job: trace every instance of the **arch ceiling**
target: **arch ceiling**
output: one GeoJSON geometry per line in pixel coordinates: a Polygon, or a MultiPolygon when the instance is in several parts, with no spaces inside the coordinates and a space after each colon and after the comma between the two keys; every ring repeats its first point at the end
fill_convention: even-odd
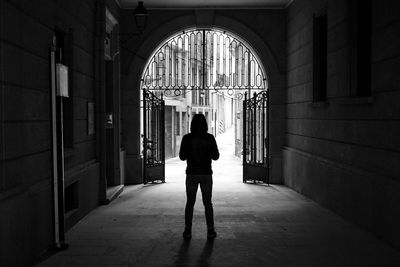
{"type": "MultiPolygon", "coordinates": [[[[286,8],[293,0],[144,0],[144,6],[151,9],[168,8],[172,9],[175,8],[286,8]]],[[[135,8],[137,5],[137,0],[117,0],[122,8],[135,8]]]]}

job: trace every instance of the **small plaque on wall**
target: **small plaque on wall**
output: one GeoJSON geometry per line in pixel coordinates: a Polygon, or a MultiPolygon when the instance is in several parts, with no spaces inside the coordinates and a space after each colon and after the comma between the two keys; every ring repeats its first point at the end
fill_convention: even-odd
{"type": "Polygon", "coordinates": [[[68,86],[68,67],[60,63],[57,63],[56,65],[56,69],[57,89],[57,95],[60,96],[65,97],[69,97],[68,86]]]}
{"type": "Polygon", "coordinates": [[[87,135],[91,135],[95,134],[95,113],[94,108],[95,110],[95,104],[92,102],[87,102],[87,135]]]}

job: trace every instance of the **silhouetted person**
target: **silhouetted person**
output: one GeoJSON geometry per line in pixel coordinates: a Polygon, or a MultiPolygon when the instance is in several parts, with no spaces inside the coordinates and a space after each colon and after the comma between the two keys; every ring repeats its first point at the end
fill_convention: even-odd
{"type": "Polygon", "coordinates": [[[211,199],[212,197],[212,183],[213,185],[212,175],[211,160],[217,160],[219,157],[219,151],[214,136],[208,133],[207,134],[208,128],[206,120],[203,114],[195,114],[193,117],[190,128],[190,133],[183,136],[180,149],[179,156],[181,160],[187,160],[186,177],[186,191],[187,199],[185,211],[185,229],[183,233],[183,238],[191,238],[191,231],[194,205],[196,200],[197,189],[199,184],[201,189],[203,202],[205,209],[205,214],[207,226],[207,234],[208,238],[215,238],[216,234],[214,227],[213,208],[211,199]]]}

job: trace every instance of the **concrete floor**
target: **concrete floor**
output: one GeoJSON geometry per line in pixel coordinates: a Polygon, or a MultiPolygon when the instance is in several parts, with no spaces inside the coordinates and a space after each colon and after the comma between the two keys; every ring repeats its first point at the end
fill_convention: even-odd
{"type": "Polygon", "coordinates": [[[214,187],[213,198],[217,236],[213,242],[206,240],[206,229],[204,212],[199,191],[195,210],[192,241],[186,242],[181,237],[184,226],[184,212],[185,198],[184,175],[185,163],[175,159],[168,160],[166,171],[166,183],[134,186],[127,186],[119,197],[109,205],[99,207],[77,224],[67,233],[66,238],[69,247],[66,251],[59,252],[41,261],[37,266],[277,266],[400,266],[400,253],[372,236],[312,201],[284,186],[273,185],[269,186],[242,183],[241,161],[233,156],[233,132],[230,131],[217,139],[221,154],[220,160],[214,163],[214,187]]]}

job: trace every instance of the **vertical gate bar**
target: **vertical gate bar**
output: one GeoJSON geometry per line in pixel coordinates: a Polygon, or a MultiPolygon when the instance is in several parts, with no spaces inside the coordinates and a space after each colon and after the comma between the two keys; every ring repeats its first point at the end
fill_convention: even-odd
{"type": "MultiPolygon", "coordinates": [[[[186,86],[188,86],[187,82],[185,82],[187,77],[186,66],[186,58],[187,52],[186,54],[184,53],[182,57],[182,66],[183,74],[182,79],[183,90],[185,91],[184,96],[186,93],[186,86]]],[[[183,34],[182,39],[182,51],[185,51],[186,43],[186,36],[187,35],[183,34]]]]}
{"type": "MultiPolygon", "coordinates": [[[[150,147],[151,147],[150,140],[151,142],[152,129],[151,125],[152,113],[152,98],[149,91],[148,95],[148,99],[145,101],[148,101],[146,109],[147,113],[147,133],[146,140],[150,147]]],[[[149,161],[146,161],[146,165],[148,165],[149,161]]],[[[151,155],[151,149],[150,152],[148,155],[152,156],[151,155]]]]}
{"type": "MultiPolygon", "coordinates": [[[[162,142],[161,144],[162,134],[163,130],[162,129],[161,110],[162,106],[161,100],[160,101],[157,114],[158,114],[158,124],[157,122],[158,128],[158,134],[157,143],[158,147],[157,150],[158,154],[157,157],[157,161],[161,163],[162,159],[161,160],[161,156],[162,142]]],[[[161,95],[160,94],[160,99],[161,99],[161,95]]]]}
{"type": "Polygon", "coordinates": [[[270,149],[269,143],[270,141],[269,120],[270,113],[269,108],[269,103],[270,99],[269,94],[269,90],[267,90],[267,100],[266,104],[267,106],[266,110],[267,114],[267,150],[267,159],[268,163],[267,174],[267,183],[269,186],[270,180],[270,166],[270,154],[269,147],[270,149]]]}
{"type": "Polygon", "coordinates": [[[151,162],[153,165],[156,158],[156,148],[157,150],[156,143],[156,137],[157,139],[156,133],[157,135],[156,129],[157,131],[156,122],[156,96],[154,95],[152,95],[152,108],[151,123],[151,127],[152,131],[151,138],[152,143],[151,148],[151,152],[152,162],[151,162]]]}
{"type": "Polygon", "coordinates": [[[168,47],[168,78],[169,82],[168,86],[171,87],[172,85],[172,49],[169,45],[168,47]]]}
{"type": "MultiPolygon", "coordinates": [[[[253,132],[253,137],[252,135],[253,141],[253,164],[257,163],[257,97],[255,92],[253,95],[253,117],[253,122],[252,120],[253,126],[252,124],[253,132]]],[[[250,81],[250,74],[249,76],[249,83],[250,81]]]]}
{"type": "Polygon", "coordinates": [[[250,58],[250,52],[248,48],[247,50],[248,54],[247,61],[247,73],[248,71],[247,80],[247,85],[250,99],[252,97],[251,94],[250,76],[251,71],[250,58]]]}
{"type": "Polygon", "coordinates": [[[249,94],[248,107],[249,105],[248,114],[248,139],[249,145],[248,143],[249,151],[249,161],[248,159],[249,164],[251,164],[253,155],[252,146],[253,148],[252,135],[252,115],[253,117],[252,108],[252,98],[251,94],[249,94]]]}
{"type": "Polygon", "coordinates": [[[152,120],[153,126],[152,124],[153,130],[152,140],[153,142],[152,149],[153,165],[156,161],[157,159],[157,155],[158,143],[157,145],[158,137],[158,126],[157,115],[158,109],[157,100],[156,96],[152,99],[154,100],[153,105],[153,113],[152,120]]]}
{"type": "MultiPolygon", "coordinates": [[[[206,49],[205,32],[204,28],[202,32],[203,34],[202,38],[203,40],[203,45],[202,43],[203,48],[202,63],[202,90],[205,90],[205,61],[206,49]]],[[[205,95],[204,96],[204,100],[203,104],[205,104],[205,95]]],[[[205,92],[203,93],[205,94],[205,92]]]]}
{"type": "MultiPolygon", "coordinates": [[[[211,41],[210,50],[210,70],[214,70],[214,34],[210,34],[210,43],[211,41]]],[[[213,73],[214,72],[210,71],[210,87],[215,89],[213,85],[213,80],[214,78],[213,73]]]]}
{"type": "Polygon", "coordinates": [[[143,132],[143,161],[142,165],[143,171],[142,170],[143,176],[143,183],[145,184],[147,183],[146,178],[146,170],[147,152],[147,119],[146,112],[147,107],[146,102],[146,92],[144,88],[143,89],[143,132]]]}
{"type": "Polygon", "coordinates": [[[150,161],[150,163],[154,163],[156,146],[155,144],[156,140],[156,124],[155,119],[156,121],[155,104],[155,95],[152,95],[151,110],[150,122],[151,124],[150,129],[151,127],[151,133],[150,137],[151,143],[151,155],[152,161],[150,161]]]}
{"type": "MultiPolygon", "coordinates": [[[[157,122],[158,128],[158,138],[157,145],[158,143],[158,148],[157,153],[158,151],[157,160],[158,162],[162,163],[161,155],[162,143],[161,141],[162,137],[162,131],[163,133],[162,127],[161,112],[162,104],[160,99],[160,101],[158,111],[158,124],[157,122]]],[[[161,96],[160,94],[160,98],[161,100],[161,96]]]]}
{"type": "Polygon", "coordinates": [[[153,164],[158,164],[160,159],[160,143],[159,145],[160,139],[160,120],[159,116],[160,110],[160,103],[159,99],[154,99],[156,100],[155,105],[155,110],[154,115],[155,117],[154,122],[155,120],[154,128],[155,132],[154,139],[154,159],[153,164]]]}
{"type": "Polygon", "coordinates": [[[193,64],[191,60],[192,48],[192,44],[191,35],[188,34],[188,85],[192,87],[193,87],[193,77],[192,68],[193,64]]]}
{"type": "MultiPolygon", "coordinates": [[[[197,34],[194,34],[194,61],[195,65],[194,72],[194,85],[197,90],[198,82],[198,78],[199,80],[198,73],[198,40],[197,34]]],[[[196,102],[197,100],[197,95],[196,97],[196,102]]]]}
{"type": "Polygon", "coordinates": [[[152,151],[151,155],[154,163],[155,156],[154,154],[156,147],[156,109],[156,105],[155,107],[156,102],[155,95],[152,96],[151,119],[151,130],[152,128],[151,135],[152,147],[151,151],[152,151]]]}
{"type": "MultiPolygon", "coordinates": [[[[178,52],[177,50],[174,54],[174,77],[175,81],[174,84],[177,88],[179,86],[178,82],[179,76],[179,59],[178,52]]],[[[176,40],[175,44],[178,49],[178,40],[176,40]]]]}
{"type": "Polygon", "coordinates": [[[157,113],[156,125],[157,135],[156,139],[157,139],[156,143],[157,145],[156,152],[157,162],[161,161],[160,160],[160,140],[161,136],[160,135],[161,127],[160,123],[161,123],[160,119],[161,105],[161,101],[157,101],[157,110],[156,115],[157,113]]]}
{"type": "MultiPolygon", "coordinates": [[[[151,126],[152,106],[152,100],[151,96],[150,91],[147,92],[146,107],[146,112],[147,126],[146,131],[147,129],[146,140],[146,148],[148,145],[150,149],[151,148],[151,144],[149,143],[151,139],[152,130],[151,126]]],[[[151,156],[151,149],[148,154],[147,152],[146,154],[147,158],[146,159],[146,167],[150,166],[149,165],[149,156],[151,156]]],[[[146,183],[150,182],[149,181],[148,179],[148,175],[146,172],[146,183]]]]}
{"type": "Polygon", "coordinates": [[[251,157],[251,137],[250,139],[251,131],[250,125],[251,119],[251,108],[250,110],[251,102],[251,95],[249,95],[247,100],[246,103],[247,107],[246,108],[246,125],[247,133],[246,137],[247,141],[247,146],[248,152],[246,162],[249,163],[250,163],[251,157]]]}
{"type": "Polygon", "coordinates": [[[164,131],[165,127],[165,102],[163,98],[163,94],[161,94],[161,126],[162,124],[161,131],[161,159],[164,166],[163,167],[164,171],[163,172],[163,180],[161,181],[165,182],[165,135],[164,131]]]}
{"type": "Polygon", "coordinates": [[[157,163],[159,162],[160,158],[160,138],[161,138],[160,133],[161,126],[160,123],[161,123],[160,118],[161,100],[160,102],[158,98],[157,100],[156,115],[156,125],[155,123],[156,131],[156,142],[155,140],[156,148],[156,152],[155,159],[157,163]]]}
{"type": "MultiPolygon", "coordinates": [[[[152,105],[153,100],[150,90],[148,93],[148,97],[147,102],[148,100],[147,107],[147,139],[146,139],[148,147],[149,147],[149,153],[147,153],[148,157],[147,156],[146,166],[149,167],[151,161],[148,160],[151,158],[151,151],[152,143],[151,145],[152,137],[152,133],[153,131],[151,122],[152,118],[152,105]]],[[[145,177],[148,179],[149,177],[150,176],[145,177]]],[[[149,182],[149,180],[146,181],[149,182]]]]}
{"type": "Polygon", "coordinates": [[[156,148],[156,133],[157,135],[156,128],[156,99],[155,95],[152,95],[152,99],[151,114],[151,138],[152,144],[151,149],[152,163],[154,164],[155,157],[155,153],[154,152],[156,148]]]}
{"type": "Polygon", "coordinates": [[[222,77],[223,75],[222,86],[225,87],[226,87],[226,56],[226,40],[225,36],[223,36],[222,51],[223,49],[222,58],[222,77]]]}
{"type": "MultiPolygon", "coordinates": [[[[267,160],[266,155],[266,149],[265,144],[266,146],[265,133],[265,106],[266,96],[263,91],[262,98],[262,153],[263,167],[266,168],[267,168],[267,163],[266,165],[267,160]]],[[[265,178],[265,181],[268,181],[268,171],[265,178]]]]}
{"type": "Polygon", "coordinates": [[[160,162],[161,160],[161,143],[160,145],[161,139],[161,115],[160,117],[161,109],[161,101],[160,101],[158,106],[157,113],[157,128],[158,126],[157,133],[157,161],[160,162]]]}
{"type": "MultiPolygon", "coordinates": [[[[148,93],[147,113],[147,141],[149,145],[149,151],[150,153],[148,154],[151,158],[151,150],[152,144],[150,143],[152,136],[153,132],[151,120],[152,120],[152,110],[153,100],[150,90],[148,93]]],[[[150,164],[149,157],[146,162],[147,167],[149,167],[150,164]]],[[[149,182],[149,177],[147,174],[146,181],[147,182],[149,182]]]]}
{"type": "Polygon", "coordinates": [[[217,38],[216,56],[216,76],[215,78],[217,82],[217,88],[218,86],[220,70],[220,39],[220,35],[218,35],[217,38]]]}
{"type": "Polygon", "coordinates": [[[243,153],[242,151],[243,157],[243,182],[245,182],[245,178],[246,178],[245,174],[245,170],[247,150],[247,135],[246,137],[247,132],[246,127],[247,129],[247,124],[246,111],[247,107],[246,106],[247,96],[247,92],[245,92],[245,95],[243,103],[243,149],[242,147],[243,153]]]}
{"type": "Polygon", "coordinates": [[[263,92],[262,97],[263,95],[262,102],[262,118],[261,116],[262,124],[262,149],[261,147],[262,155],[262,162],[265,167],[265,160],[266,162],[265,155],[265,96],[263,92]]]}
{"type": "Polygon", "coordinates": [[[255,97],[253,93],[252,99],[251,114],[252,114],[251,127],[252,133],[251,137],[252,147],[252,164],[256,163],[255,162],[255,127],[255,97]]]}
{"type": "Polygon", "coordinates": [[[155,105],[156,103],[154,110],[154,131],[153,148],[153,152],[154,150],[153,157],[153,165],[158,159],[158,107],[159,109],[157,98],[155,98],[155,105]]]}
{"type": "Polygon", "coordinates": [[[253,150],[253,154],[252,163],[255,164],[256,162],[256,151],[257,147],[256,140],[256,122],[257,124],[256,113],[257,109],[256,106],[257,104],[256,93],[254,93],[253,98],[253,102],[252,111],[253,115],[252,126],[252,134],[253,150]]]}
{"type": "Polygon", "coordinates": [[[232,67],[233,61],[232,63],[233,46],[229,45],[229,64],[228,62],[229,70],[229,86],[235,87],[233,81],[233,65],[232,67]]]}
{"type": "MultiPolygon", "coordinates": [[[[157,109],[157,162],[160,163],[161,163],[161,127],[161,100],[158,102],[157,109]]],[[[160,94],[160,99],[161,99],[161,95],[160,94]]]]}

